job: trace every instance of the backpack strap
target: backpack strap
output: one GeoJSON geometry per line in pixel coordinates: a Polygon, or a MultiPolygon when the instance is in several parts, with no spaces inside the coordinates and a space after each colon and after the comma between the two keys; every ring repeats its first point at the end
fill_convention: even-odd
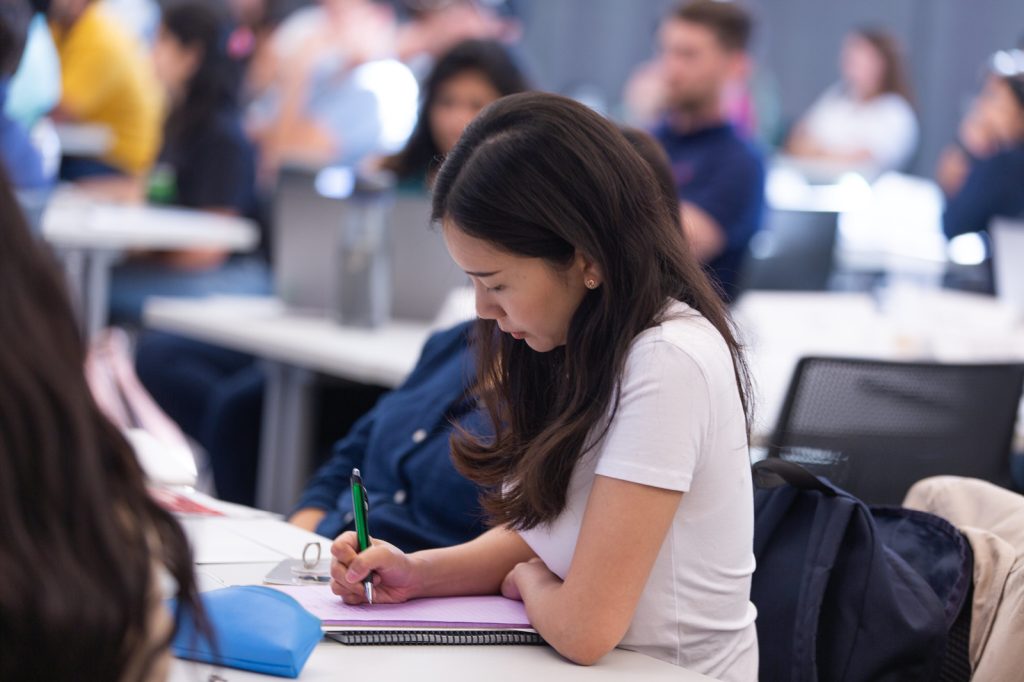
{"type": "Polygon", "coordinates": [[[838,495],[838,490],[829,483],[815,476],[797,463],[775,457],[771,457],[758,461],[752,465],[752,475],[755,486],[759,488],[774,488],[786,484],[802,490],[815,490],[829,497],[834,497],[838,495]]]}

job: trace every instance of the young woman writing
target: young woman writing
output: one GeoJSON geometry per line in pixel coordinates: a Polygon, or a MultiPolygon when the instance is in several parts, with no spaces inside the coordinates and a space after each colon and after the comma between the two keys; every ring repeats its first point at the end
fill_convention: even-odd
{"type": "Polygon", "coordinates": [[[674,215],[652,170],[613,125],[582,105],[555,95],[531,93],[506,97],[484,110],[468,128],[437,173],[433,205],[451,255],[474,282],[478,318],[474,348],[479,363],[475,395],[488,410],[495,435],[486,438],[464,431],[453,438],[453,455],[460,470],[487,490],[483,502],[494,528],[460,546],[405,554],[380,539],[360,554],[353,532],[341,535],[333,546],[332,589],[350,604],[363,601],[362,579],[373,570],[378,602],[395,602],[423,596],[496,593],[523,600],[532,624],[551,645],[573,661],[590,665],[615,646],[630,648],[721,679],[749,680],[757,675],[755,611],[749,601],[753,524],[745,407],[745,366],[722,303],[683,241],[674,215]]]}

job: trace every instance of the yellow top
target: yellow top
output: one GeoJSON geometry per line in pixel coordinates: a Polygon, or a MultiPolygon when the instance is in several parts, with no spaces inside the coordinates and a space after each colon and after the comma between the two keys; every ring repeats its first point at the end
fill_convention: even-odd
{"type": "Polygon", "coordinates": [[[131,175],[147,173],[160,150],[163,112],[162,94],[152,66],[151,57],[141,44],[97,3],[92,1],[69,31],[51,23],[50,27],[61,63],[62,79],[61,109],[80,122],[106,126],[111,131],[112,145],[102,160],[131,175]]]}

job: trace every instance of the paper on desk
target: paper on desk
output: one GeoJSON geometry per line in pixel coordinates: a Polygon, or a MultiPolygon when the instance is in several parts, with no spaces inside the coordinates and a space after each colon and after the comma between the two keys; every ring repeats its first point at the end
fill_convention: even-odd
{"type": "Polygon", "coordinates": [[[322,556],[329,556],[331,540],[275,519],[258,518],[240,519],[217,517],[213,518],[186,518],[180,520],[191,543],[196,564],[234,563],[275,563],[287,558],[300,558],[306,544],[310,542],[320,542],[322,556]]]}
{"type": "Polygon", "coordinates": [[[498,596],[470,596],[418,599],[401,604],[347,605],[326,586],[271,586],[295,598],[304,608],[320,618],[325,631],[345,626],[382,626],[491,628],[529,628],[530,624],[523,603],[498,596]]]}

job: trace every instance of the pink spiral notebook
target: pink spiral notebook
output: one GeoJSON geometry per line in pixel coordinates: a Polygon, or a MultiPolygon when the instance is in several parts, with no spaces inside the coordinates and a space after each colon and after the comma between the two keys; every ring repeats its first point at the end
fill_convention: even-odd
{"type": "Polygon", "coordinates": [[[538,644],[544,642],[531,627],[523,603],[498,596],[473,596],[418,599],[401,604],[347,605],[326,586],[272,586],[294,598],[304,608],[319,618],[327,635],[348,644],[538,644]]]}

